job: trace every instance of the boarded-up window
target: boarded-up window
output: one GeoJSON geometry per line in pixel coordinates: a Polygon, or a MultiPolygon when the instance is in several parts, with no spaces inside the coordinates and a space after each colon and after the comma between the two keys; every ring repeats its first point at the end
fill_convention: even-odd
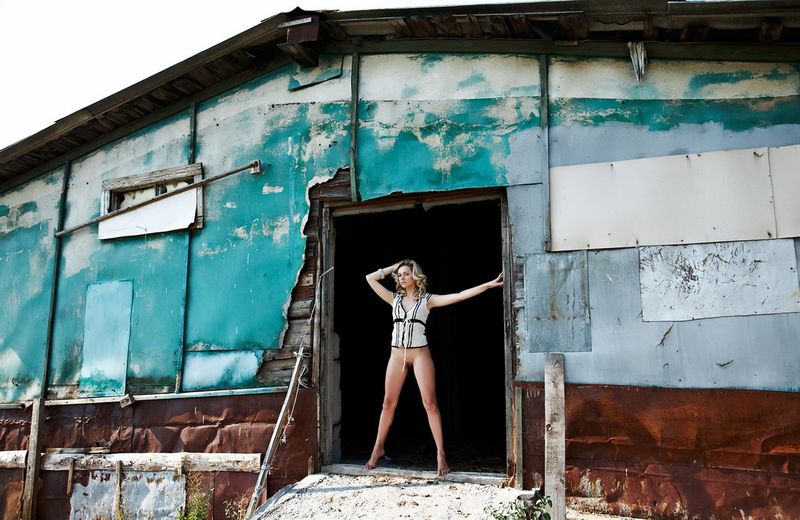
{"type": "MultiPolygon", "coordinates": [[[[202,186],[195,189],[190,189],[142,207],[128,211],[99,223],[99,238],[104,239],[149,234],[202,226],[202,186]]],[[[192,165],[156,171],[144,174],[109,180],[103,183],[102,208],[103,214],[129,209],[148,201],[194,184],[202,179],[202,165],[198,163],[192,165]]]]}

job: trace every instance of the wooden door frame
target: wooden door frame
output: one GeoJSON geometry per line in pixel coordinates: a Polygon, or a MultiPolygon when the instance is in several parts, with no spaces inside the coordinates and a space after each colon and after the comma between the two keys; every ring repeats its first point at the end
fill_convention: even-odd
{"type": "Polygon", "coordinates": [[[504,319],[504,371],[506,470],[507,477],[513,478],[522,464],[522,455],[515,446],[515,428],[521,428],[522,424],[515,424],[514,382],[516,365],[515,336],[513,321],[513,258],[508,207],[505,188],[459,190],[448,192],[405,195],[395,195],[367,202],[323,202],[320,243],[322,248],[321,272],[329,274],[319,280],[321,299],[320,345],[314,363],[319,369],[319,432],[320,460],[324,466],[332,463],[334,426],[331,421],[336,400],[341,400],[340,390],[333,387],[338,378],[324,376],[334,369],[333,320],[333,292],[335,277],[334,261],[335,253],[336,231],[333,219],[338,216],[359,215],[411,208],[421,204],[427,206],[449,205],[494,200],[500,203],[502,265],[505,275],[503,291],[504,319]]]}

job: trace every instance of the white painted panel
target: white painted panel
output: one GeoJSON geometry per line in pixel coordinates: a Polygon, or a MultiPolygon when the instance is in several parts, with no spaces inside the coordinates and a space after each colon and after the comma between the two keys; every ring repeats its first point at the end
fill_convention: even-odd
{"type": "Polygon", "coordinates": [[[796,96],[800,90],[800,71],[792,64],[728,62],[653,60],[648,63],[642,81],[637,83],[630,60],[607,59],[578,60],[574,59],[556,60],[548,67],[550,99],[573,98],[611,99],[733,99],[796,96]]]}
{"type": "Polygon", "coordinates": [[[608,163],[600,163],[552,168],[550,172],[552,244],[553,250],[596,249],[650,245],[700,243],[774,238],[776,234],[768,159],[766,148],[737,150],[650,158],[608,163]]]}
{"type": "Polygon", "coordinates": [[[794,145],[769,149],[770,169],[772,179],[777,230],[778,238],[800,237],[800,145],[794,145]]]}
{"type": "Polygon", "coordinates": [[[100,239],[106,239],[157,233],[187,228],[195,220],[197,203],[197,189],[193,189],[109,219],[99,223],[98,235],[100,239]]]}
{"type": "Polygon", "coordinates": [[[526,97],[540,95],[538,59],[527,56],[505,55],[442,55],[392,54],[388,55],[366,55],[361,58],[359,95],[362,100],[422,100],[475,99],[505,97],[526,97]]]}
{"type": "Polygon", "coordinates": [[[793,240],[768,240],[764,241],[645,247],[639,249],[640,280],[643,321],[684,321],[702,318],[800,312],[800,290],[798,286],[797,265],[793,240]]]}

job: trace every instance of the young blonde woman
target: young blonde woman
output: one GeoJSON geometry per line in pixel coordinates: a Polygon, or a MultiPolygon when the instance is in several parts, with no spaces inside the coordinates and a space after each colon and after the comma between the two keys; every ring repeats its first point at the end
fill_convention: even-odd
{"type": "Polygon", "coordinates": [[[457,293],[442,295],[428,294],[426,287],[426,277],[417,263],[412,260],[403,260],[390,266],[368,274],[366,280],[377,295],[392,307],[393,328],[391,345],[392,349],[386,370],[384,399],[375,443],[371,456],[364,466],[368,469],[373,469],[384,454],[384,444],[393,420],[401,389],[409,369],[413,369],[416,377],[437,451],[437,471],[440,476],[449,472],[444,449],[441,417],[435,393],[435,370],[425,334],[426,321],[430,310],[460,302],[476,296],[486,291],[503,285],[503,273],[493,280],[457,293]],[[397,293],[390,292],[379,281],[390,274],[396,282],[397,293]]]}

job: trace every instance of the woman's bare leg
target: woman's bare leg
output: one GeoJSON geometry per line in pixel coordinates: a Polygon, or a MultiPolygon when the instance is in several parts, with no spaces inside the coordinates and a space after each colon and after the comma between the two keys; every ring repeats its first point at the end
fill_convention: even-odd
{"type": "Polygon", "coordinates": [[[387,365],[385,380],[385,391],[382,409],[379,421],[377,436],[371,456],[365,465],[366,469],[374,469],[377,465],[378,460],[384,455],[384,445],[388,432],[393,420],[400,393],[408,371],[403,369],[404,362],[402,352],[397,348],[392,348],[391,356],[387,365]]]}
{"type": "Polygon", "coordinates": [[[421,394],[422,399],[428,418],[429,424],[437,449],[437,469],[439,475],[445,475],[450,471],[445,456],[441,416],[436,398],[435,383],[435,369],[429,350],[427,348],[418,350],[418,354],[414,358],[413,365],[415,374],[421,394]]]}

